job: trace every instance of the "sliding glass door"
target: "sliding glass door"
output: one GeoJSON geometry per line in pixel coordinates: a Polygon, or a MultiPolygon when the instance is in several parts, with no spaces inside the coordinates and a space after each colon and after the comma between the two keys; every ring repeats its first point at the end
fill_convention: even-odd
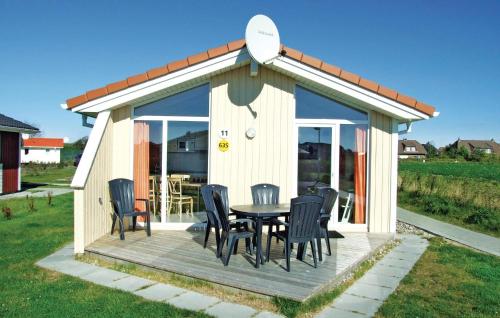
{"type": "MultiPolygon", "coordinates": [[[[134,127],[133,172],[135,197],[149,200],[151,211],[154,216],[153,221],[160,223],[197,223],[205,221],[204,206],[200,191],[202,186],[208,182],[209,110],[209,84],[204,84],[134,108],[134,127]]],[[[141,209],[145,208],[145,202],[137,203],[136,208],[141,209]]]]}
{"type": "Polygon", "coordinates": [[[339,192],[339,197],[333,210],[331,222],[337,225],[366,230],[367,216],[366,202],[367,198],[367,149],[368,117],[367,113],[309,89],[297,85],[295,90],[296,106],[297,154],[297,189],[297,195],[313,193],[316,188],[325,187],[331,187],[339,192]]]}

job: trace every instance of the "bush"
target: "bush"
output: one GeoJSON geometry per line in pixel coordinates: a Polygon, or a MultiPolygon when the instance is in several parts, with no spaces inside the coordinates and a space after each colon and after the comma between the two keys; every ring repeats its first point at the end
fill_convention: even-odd
{"type": "Polygon", "coordinates": [[[7,207],[2,207],[2,212],[5,218],[9,220],[11,219],[13,215],[12,212],[11,208],[7,207]]]}
{"type": "Polygon", "coordinates": [[[469,224],[474,224],[481,225],[487,228],[492,231],[500,231],[500,215],[494,211],[489,210],[485,209],[479,209],[473,213],[467,217],[466,217],[464,221],[469,224]]]}

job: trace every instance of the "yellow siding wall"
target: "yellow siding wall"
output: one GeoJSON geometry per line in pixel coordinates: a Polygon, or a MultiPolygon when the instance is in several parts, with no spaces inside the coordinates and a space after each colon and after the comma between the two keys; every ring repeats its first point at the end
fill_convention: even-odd
{"type": "Polygon", "coordinates": [[[260,66],[257,77],[250,77],[250,70],[248,65],[219,75],[211,79],[211,132],[210,136],[211,156],[209,166],[210,182],[228,186],[231,204],[243,204],[252,202],[250,189],[251,185],[259,183],[272,183],[280,186],[280,201],[285,202],[291,198],[293,153],[294,92],[295,80],[260,66]],[[229,130],[229,137],[230,147],[228,152],[222,152],[218,151],[219,133],[223,128],[229,130]],[[245,134],[246,130],[251,127],[256,129],[256,137],[252,140],[248,140],[245,134]],[[256,119],[252,115],[248,106],[256,113],[256,119]]]}
{"type": "Polygon", "coordinates": [[[124,107],[113,111],[107,124],[84,188],[75,190],[75,250],[79,252],[83,252],[83,248],[110,231],[111,225],[112,208],[110,201],[108,185],[108,181],[114,178],[131,178],[130,163],[132,159],[130,152],[130,139],[131,135],[130,116],[130,107],[124,107]]]}
{"type": "Polygon", "coordinates": [[[107,181],[111,179],[113,158],[112,146],[113,138],[113,132],[112,117],[108,122],[87,180],[83,193],[84,245],[86,246],[91,243],[110,230],[112,210],[108,190],[107,181]]]}
{"type": "Polygon", "coordinates": [[[115,110],[112,112],[113,128],[113,163],[112,178],[125,178],[132,179],[131,163],[133,159],[131,152],[131,142],[132,138],[131,121],[131,110],[129,106],[125,106],[115,110]]]}
{"type": "Polygon", "coordinates": [[[369,186],[367,190],[371,189],[371,193],[368,193],[369,197],[369,204],[368,223],[370,232],[390,232],[391,198],[391,186],[392,156],[398,155],[393,153],[392,140],[392,118],[376,112],[371,112],[370,150],[370,171],[369,186]]]}

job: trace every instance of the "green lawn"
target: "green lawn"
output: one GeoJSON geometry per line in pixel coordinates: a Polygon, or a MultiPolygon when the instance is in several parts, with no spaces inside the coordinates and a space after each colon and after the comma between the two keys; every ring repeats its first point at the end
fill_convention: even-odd
{"type": "Polygon", "coordinates": [[[457,162],[435,161],[429,161],[425,162],[410,160],[401,160],[399,163],[399,171],[409,171],[418,173],[427,174],[450,176],[464,177],[477,179],[478,178],[500,181],[500,162],[457,162]]]}
{"type": "Polygon", "coordinates": [[[379,310],[375,317],[500,317],[500,258],[475,252],[468,249],[451,245],[439,239],[432,239],[428,249],[412,270],[409,275],[404,278],[394,294],[390,296],[379,310]]]}
{"type": "Polygon", "coordinates": [[[40,184],[49,183],[70,184],[73,176],[76,170],[75,166],[69,165],[64,166],[54,165],[28,164],[22,166],[21,170],[22,174],[21,181],[27,183],[35,183],[40,184]]]}
{"type": "Polygon", "coordinates": [[[36,211],[28,213],[26,199],[0,201],[0,209],[9,207],[13,213],[13,218],[9,220],[0,214],[0,240],[2,244],[0,251],[0,317],[159,317],[208,317],[203,314],[180,310],[166,304],[148,301],[124,292],[95,285],[72,277],[38,268],[34,263],[38,260],[48,255],[72,240],[73,226],[73,195],[69,194],[53,198],[53,206],[48,207],[46,198],[35,199],[36,211]]]}

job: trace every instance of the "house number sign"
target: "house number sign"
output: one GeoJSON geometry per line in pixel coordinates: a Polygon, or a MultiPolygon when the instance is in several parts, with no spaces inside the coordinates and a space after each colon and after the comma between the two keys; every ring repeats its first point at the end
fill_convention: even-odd
{"type": "Polygon", "coordinates": [[[228,139],[229,135],[229,130],[227,129],[223,129],[219,130],[219,138],[222,139],[228,139]]]}
{"type": "Polygon", "coordinates": [[[225,139],[221,139],[219,142],[218,146],[219,150],[219,151],[223,152],[227,152],[229,149],[229,141],[225,139]]]}

